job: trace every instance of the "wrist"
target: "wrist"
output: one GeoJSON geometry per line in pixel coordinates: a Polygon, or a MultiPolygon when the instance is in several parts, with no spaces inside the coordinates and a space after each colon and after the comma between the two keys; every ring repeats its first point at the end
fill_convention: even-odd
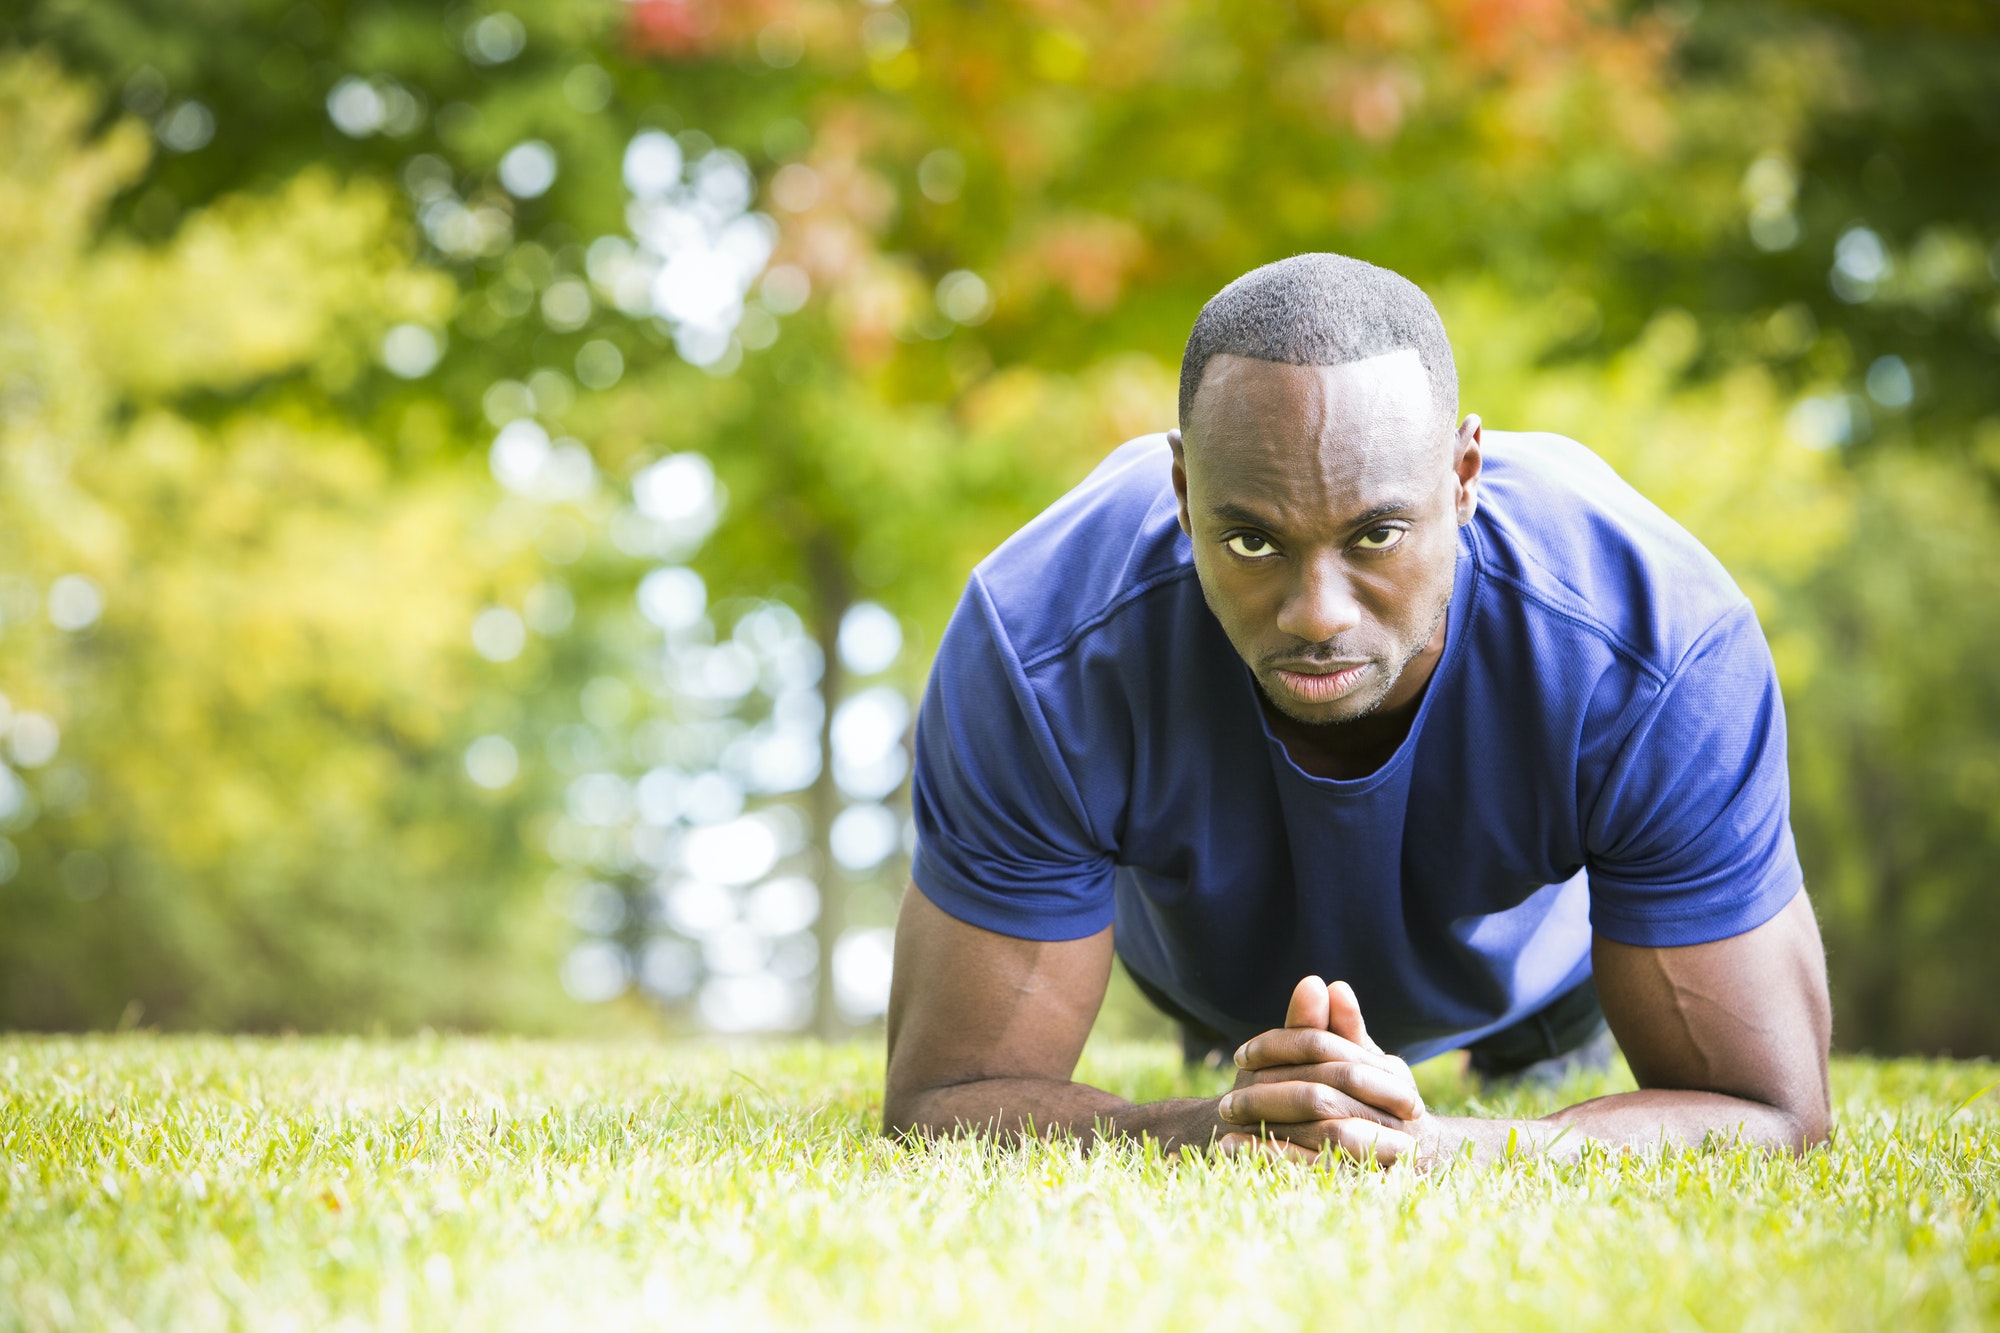
{"type": "Polygon", "coordinates": [[[1467,1122],[1463,1118],[1441,1116],[1427,1112],[1410,1123],[1409,1131],[1417,1142],[1415,1165],[1420,1172],[1447,1164],[1463,1154],[1471,1143],[1476,1157],[1481,1155],[1477,1130],[1481,1122],[1467,1122]]]}
{"type": "Polygon", "coordinates": [[[1171,1154],[1185,1147],[1206,1153],[1221,1135],[1237,1128],[1221,1120],[1217,1109],[1219,1098],[1196,1098],[1127,1106],[1098,1120],[1098,1137],[1113,1137],[1137,1141],[1152,1140],[1160,1144],[1162,1151],[1171,1154]]]}

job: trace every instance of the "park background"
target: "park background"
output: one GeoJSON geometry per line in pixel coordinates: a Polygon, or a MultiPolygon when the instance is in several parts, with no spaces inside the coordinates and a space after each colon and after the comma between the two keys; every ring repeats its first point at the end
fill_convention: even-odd
{"type": "MultiPolygon", "coordinates": [[[[1342,250],[1410,275],[1440,304],[1460,362],[1462,406],[1496,426],[1581,438],[1712,547],[1758,605],[1789,702],[1794,826],[1828,946],[1842,1049],[2000,1055],[2000,597],[2000,11],[1974,0],[1617,4],[1559,0],[1055,0],[882,4],[805,0],[576,0],[530,5],[282,0],[17,0],[0,29],[0,1028],[590,1033],[852,1031],[879,1016],[907,847],[908,726],[934,644],[971,564],[1128,436],[1173,425],[1178,351],[1200,302],[1246,268],[1302,250],[1342,250]]],[[[1122,991],[1109,1021],[1147,1022],[1122,991]]]]}

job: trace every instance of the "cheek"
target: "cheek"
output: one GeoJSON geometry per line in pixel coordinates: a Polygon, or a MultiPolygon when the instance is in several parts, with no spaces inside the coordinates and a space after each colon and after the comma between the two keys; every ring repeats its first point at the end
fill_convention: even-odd
{"type": "Polygon", "coordinates": [[[1245,571],[1227,558],[1197,556],[1195,562],[1198,577],[1207,605],[1233,641],[1239,640],[1245,632],[1255,635],[1258,619],[1266,613],[1262,602],[1268,598],[1268,586],[1275,580],[1255,577],[1253,571],[1245,571]]]}
{"type": "Polygon", "coordinates": [[[1448,593],[1452,578],[1452,565],[1448,553],[1441,559],[1436,552],[1412,549],[1407,558],[1386,562],[1375,572],[1357,579],[1357,586],[1365,588],[1362,599],[1376,621],[1404,633],[1415,634],[1427,629],[1436,613],[1438,601],[1448,593]]]}

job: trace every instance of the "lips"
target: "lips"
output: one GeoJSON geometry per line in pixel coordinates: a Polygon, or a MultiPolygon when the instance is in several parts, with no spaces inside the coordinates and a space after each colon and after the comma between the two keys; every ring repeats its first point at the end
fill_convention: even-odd
{"type": "Polygon", "coordinates": [[[1273,675],[1291,694],[1304,701],[1314,703],[1327,702],[1338,698],[1353,688],[1367,671],[1370,664],[1364,662],[1353,666],[1334,671],[1312,671],[1274,668],[1273,675]]]}

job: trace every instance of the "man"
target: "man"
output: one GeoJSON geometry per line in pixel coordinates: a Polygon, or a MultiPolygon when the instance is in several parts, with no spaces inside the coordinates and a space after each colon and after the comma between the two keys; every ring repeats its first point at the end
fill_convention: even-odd
{"type": "Polygon", "coordinates": [[[1735,1139],[1798,1152],[1827,1134],[1829,1012],[1821,947],[1789,830],[1783,711],[1769,653],[1749,603],[1709,553],[1581,446],[1553,436],[1487,434],[1476,415],[1458,421],[1455,366],[1429,299],[1398,275],[1339,255],[1306,255],[1252,271],[1202,309],[1182,362],[1179,431],[1131,442],[978,567],[943,640],[919,720],[914,802],[919,843],[897,933],[885,1118],[889,1130],[1148,1136],[1166,1145],[1428,1162],[1509,1150],[1735,1139]],[[1641,1087],[1524,1124],[1437,1117],[1425,1110],[1405,1062],[1472,1044],[1556,1055],[1594,1030],[1592,987],[1641,1087]],[[1222,1097],[1136,1105],[1069,1079],[1109,979],[1114,945],[1135,979],[1187,1026],[1234,1046],[1237,1086],[1222,1097]]]}

